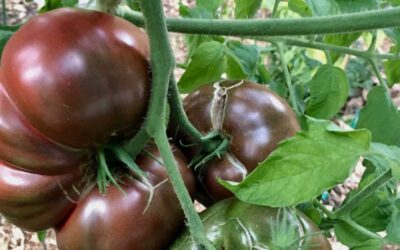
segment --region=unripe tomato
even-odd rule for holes
[[[107,250],[113,249],[124,250],[164,250],[172,240],[184,223],[184,215],[168,177],[165,167],[159,164],[162,160],[156,147],[146,148],[150,155],[140,155],[136,161],[140,168],[149,174],[148,178],[155,188],[154,196],[150,199],[150,191],[143,183],[131,177],[124,177],[121,184],[126,194],[124,194],[114,186],[109,187],[105,195],[100,194],[98,188],[94,187],[87,195],[81,198],[76,208],[66,221],[58,227],[56,233],[59,250],[82,250],[86,249]],[[193,195],[195,186],[195,179],[193,173],[187,166],[185,157],[178,149],[173,148],[175,159],[189,191]],[[147,202],[150,203],[146,211]]]
[[[137,27],[122,19],[96,11],[64,8],[33,17],[11,37],[4,49],[1,64],[4,73],[3,85],[15,105],[33,126],[47,137],[61,144],[76,148],[88,148],[104,142],[120,131],[138,128],[142,122],[149,94],[149,49],[147,36]]]
[[[331,246],[325,236],[312,221],[299,211],[295,209],[282,209],[259,206],[244,203],[234,198],[230,198],[219,202],[210,207],[200,214],[208,239],[213,243],[217,250],[236,250],[259,249],[291,249],[295,250],[299,249],[310,250],[331,250]],[[177,239],[169,249],[172,250],[196,250],[198,249],[188,230],[186,230]]]
[[[218,178],[230,181],[240,181],[272,152],[280,141],[292,136],[300,129],[294,113],[285,101],[265,86],[247,81],[223,81],[214,84],[204,86],[187,96],[184,100],[184,107],[189,119],[198,130],[205,135],[215,130],[231,140],[228,151],[221,159],[215,159],[204,164],[200,169],[200,181],[206,192],[213,200],[218,200],[232,196],[230,192],[217,183]],[[187,145],[191,143],[189,138]]]

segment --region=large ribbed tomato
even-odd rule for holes
[[[265,86],[247,81],[224,81],[204,86],[187,96],[184,101],[184,107],[189,119],[197,129],[205,135],[213,131],[219,132],[230,140],[228,151],[221,159],[215,159],[206,163],[200,167],[200,181],[206,192],[212,199],[217,200],[232,196],[230,192],[217,183],[217,178],[233,181],[240,181],[274,150],[279,142],[294,135],[299,128],[295,114],[284,100],[275,94]],[[190,139],[185,143],[191,144]]]
[[[132,134],[142,122],[146,109],[149,92],[149,49],[147,36],[137,27],[119,18],[95,11],[75,9],[59,9],[32,18],[13,35],[5,47],[1,58],[0,79],[0,212],[9,220],[22,228],[33,231],[42,230],[56,225],[68,215],[74,207],[80,191],[80,185],[89,169],[95,169],[94,159],[97,147],[111,139]]]
[[[331,247],[327,239],[314,223],[299,211],[293,208],[282,209],[253,205],[242,202],[234,198],[230,198],[219,202],[215,204],[200,214],[203,222],[207,237],[211,240],[217,250],[277,249],[294,250],[302,249],[307,250],[331,250]],[[169,249],[172,250],[194,250],[198,249],[187,229],[175,242]]]
[[[154,196],[150,199],[150,191],[144,184],[136,179],[127,177],[121,177],[122,181],[121,185],[126,193],[124,194],[114,186],[109,187],[105,195],[100,194],[98,188],[94,187],[87,195],[82,197],[72,214],[56,229],[57,243],[60,250],[84,250],[88,249],[105,250],[117,249],[122,250],[164,250],[174,238],[184,221],[184,216],[177,198],[169,181],[165,167],[160,164],[162,160],[156,147],[146,148],[147,154],[139,156],[136,161],[140,168],[145,171],[151,184],[155,187]],[[189,193],[193,194],[195,190],[195,178],[192,172],[188,167],[184,155],[177,149],[173,147],[174,156]]]
[[[112,135],[129,128],[137,128],[142,122],[149,93],[149,49],[147,36],[138,28],[123,19],[95,11],[72,9],[59,9],[32,18],[13,35],[4,48],[1,64],[4,75],[3,84],[11,100],[33,126],[47,137],[61,144],[76,148],[85,148],[104,142]]]

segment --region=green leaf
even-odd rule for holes
[[[210,41],[202,44],[197,48],[192,57],[187,69],[180,79],[178,83],[179,88],[182,93],[187,93],[192,91],[203,85],[214,82],[220,80],[222,73],[225,73],[226,67],[225,46],[221,43],[214,41]]]
[[[391,88],[395,83],[400,83],[400,70],[399,72],[400,64],[400,60],[388,60],[384,62],[384,70],[387,77],[388,83]],[[396,47],[391,49],[391,52],[397,53],[397,49]]]
[[[352,250],[374,250],[383,249],[384,245],[382,240],[374,239],[370,239],[362,243],[360,244],[362,245],[357,245],[353,247],[352,246]]]
[[[10,39],[14,32],[12,31],[6,30],[2,30],[1,28],[3,27],[0,27],[0,59],[1,57],[1,55],[4,48],[9,39]]]
[[[235,17],[239,19],[243,19],[252,18],[256,13],[261,6],[262,2],[262,0],[235,0]]]
[[[362,33],[361,32],[358,32],[354,33],[349,33],[341,34],[327,35],[324,37],[324,41],[327,43],[335,45],[348,47],[360,37]],[[331,57],[333,62],[334,62],[343,54],[341,54],[330,52]]]
[[[313,15],[313,13],[309,6],[306,4],[304,0],[289,0],[288,5],[289,9],[294,12],[298,14],[303,17],[309,17]]]
[[[349,92],[349,84],[345,72],[341,69],[333,66],[327,65],[322,65],[312,79],[309,84],[310,88],[310,100],[306,112],[307,114],[316,118],[328,119],[335,115],[341,108],[345,103],[347,99]]]
[[[63,7],[62,2],[61,0],[45,0],[45,3],[43,7],[41,9],[40,7],[39,13],[43,13],[51,10]]]
[[[348,177],[350,172],[358,160],[360,156],[368,150],[370,142],[370,133],[366,130],[344,131],[330,125],[329,121],[310,119],[308,122],[308,131],[303,131],[299,132],[293,137],[280,143],[277,149],[248,176],[245,180],[240,183],[227,182],[220,180],[221,184],[233,192],[242,201],[254,204],[278,207],[293,206],[311,199],[319,195],[324,191],[329,189],[342,182]],[[305,180],[309,183],[313,185],[305,185]]]
[[[335,0],[339,6],[340,9],[342,13],[346,13],[361,12],[376,9],[380,8],[379,7],[379,0]]]
[[[400,244],[400,199],[397,199],[394,203],[394,212],[393,210],[391,221],[387,228],[387,233],[386,240],[392,243]]]
[[[372,239],[356,230],[351,226],[344,222],[341,222],[334,225],[334,232],[338,240],[342,243],[348,246],[353,249],[353,247],[360,246],[361,246],[366,242],[367,242]],[[376,249],[368,249],[371,250],[378,250]]]
[[[400,28],[386,28],[385,30],[384,28],[384,33],[395,43],[398,45],[400,45]]]
[[[365,107],[360,111],[359,119],[356,126],[358,128],[366,128],[371,131],[372,135],[372,141],[381,143],[389,145],[395,145],[400,147],[400,129],[400,116],[399,112],[393,103],[389,92],[382,86],[378,86],[370,90],[367,99],[367,103]]]
[[[188,18],[210,19],[212,19],[214,14],[207,9],[197,7],[193,8],[189,8],[189,7],[182,4],[180,4],[179,7],[179,12],[180,16]]]
[[[339,5],[337,4],[335,0],[306,0],[306,1],[308,5],[311,9],[315,17],[316,16],[320,16],[335,15],[340,13],[339,9]]]
[[[198,7],[209,10],[210,12],[215,13],[218,8],[222,5],[224,1],[222,0],[196,0],[196,7]]]
[[[78,5],[79,0],[61,0],[61,3],[63,7],[72,7],[76,6],[77,3]]]
[[[378,166],[384,169],[386,169],[390,168],[392,172],[393,177],[399,181],[400,181],[400,148],[396,146],[391,146],[379,143],[373,143],[370,150],[370,153],[364,157],[367,159],[376,166]]]
[[[141,10],[139,0],[126,0],[126,2],[130,9],[131,8],[132,10],[139,11]]]
[[[251,79],[257,72],[257,68],[259,56],[259,52],[256,45],[245,45],[240,42],[236,41],[230,41],[227,46],[228,48],[227,52],[228,54],[227,74],[229,79]]]

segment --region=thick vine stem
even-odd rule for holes
[[[192,34],[239,36],[284,36],[303,35],[318,34],[341,33],[369,30],[400,26],[400,7],[390,9],[367,11],[359,13],[355,13],[331,16],[302,18],[284,19],[273,19],[259,20],[255,19],[243,20],[224,20],[202,19],[170,18],[166,20],[169,31],[174,32]],[[133,11],[128,8],[121,7],[117,10],[117,14],[123,18],[137,25],[143,25],[143,17],[137,12]]]
[[[203,134],[195,128],[189,120],[184,110],[178,88],[174,77],[172,75],[170,79],[169,89],[168,93],[170,94],[168,99],[170,107],[174,112],[171,113],[172,118],[171,121],[174,124],[179,124],[179,129],[181,129],[183,133],[190,135],[193,140],[200,143],[202,140]]]
[[[358,206],[360,202],[371,195],[380,187],[386,183],[392,178],[392,174],[390,169],[388,170],[387,170],[372,182],[359,192],[356,194],[346,203],[334,213],[337,219],[345,216],[351,212],[354,208]]]
[[[190,231],[194,240],[199,246],[203,246],[208,250],[213,250],[215,249],[211,243],[206,237],[201,220],[194,207],[190,196],[187,190],[174,160],[166,133],[166,128],[165,124],[167,99],[168,89],[170,76],[174,67],[174,61],[171,47],[168,38],[168,34],[163,11],[162,0],[140,0],[140,5],[143,12],[145,24],[150,41],[152,73],[152,88],[147,115],[145,123],[145,127],[148,134],[153,137],[163,159],[173,187],[179,200],[189,224]]]

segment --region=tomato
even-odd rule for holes
[[[1,58],[0,79],[0,212],[11,222],[24,229],[32,231],[43,230],[57,225],[74,210],[87,174],[95,171],[95,157],[97,147],[111,140],[122,140],[131,135],[141,125],[146,109],[149,92],[149,49],[147,36],[137,27],[119,18],[95,11],[75,9],[59,9],[32,18],[14,34],[5,47]]]
[[[214,200],[219,200],[232,196],[230,192],[217,183],[218,178],[231,181],[240,181],[272,152],[280,141],[292,136],[300,129],[295,115],[288,104],[265,86],[247,81],[224,81],[204,86],[187,96],[184,101],[184,107],[189,119],[198,130],[205,135],[213,131],[217,131],[231,140],[228,151],[222,158],[209,161],[200,168],[200,184],[205,187],[206,194]],[[191,144],[190,139],[186,139],[187,144]]]
[[[139,128],[146,110],[150,87],[149,80],[149,48],[147,36],[137,27],[122,19],[96,11],[64,8],[33,17],[14,34],[4,48],[1,64],[3,72],[3,85],[13,102],[32,126],[49,138],[60,144],[76,148],[88,148],[104,143],[113,135],[126,130]]]
[[[281,209],[247,204],[240,201],[235,198],[231,198],[220,201],[204,211],[200,215],[204,224],[206,234],[215,246],[217,250],[272,249],[297,249],[320,250],[330,250],[331,246],[326,238],[316,225],[311,222],[306,216],[296,209]],[[185,230],[169,249],[172,250],[196,250],[197,248],[190,235],[189,231]]]
[[[184,221],[184,216],[177,198],[169,181],[165,168],[159,163],[161,159],[157,149],[153,147],[146,150],[153,156],[141,155],[135,160],[142,170],[148,173],[150,182],[156,187],[153,198],[151,200],[149,189],[136,179],[127,177],[123,178],[122,185],[126,195],[114,186],[109,186],[105,195],[100,194],[98,188],[94,187],[86,196],[82,197],[74,211],[64,223],[60,224],[56,231],[57,243],[60,250],[72,249],[77,250],[86,249],[107,250],[111,249],[126,250],[164,250],[178,232]],[[195,178],[191,170],[187,167],[186,160],[181,152],[174,148],[173,152],[179,168],[189,192],[193,195],[195,186]],[[151,203],[146,211],[149,198]]]

